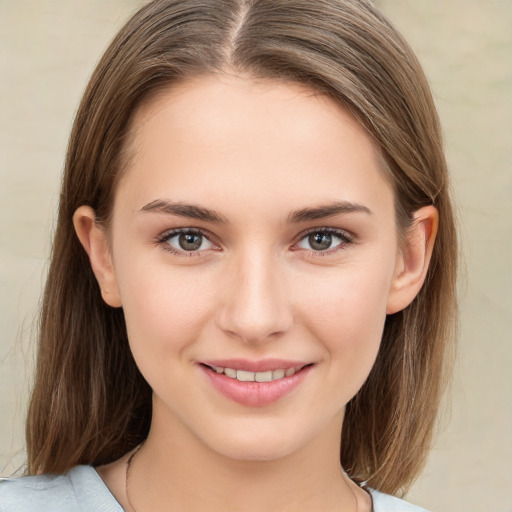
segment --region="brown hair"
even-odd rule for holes
[[[422,468],[430,443],[455,336],[457,245],[439,122],[427,81],[411,49],[387,19],[367,0],[155,0],[136,13],[114,39],[95,70],[79,107],[69,142],[56,231],[42,309],[37,373],[27,423],[28,473],[62,472],[79,463],[97,465],[114,461],[146,437],[151,421],[151,390],[138,370],[129,350],[122,309],[112,309],[104,303],[86,255],[73,230],[72,215],[83,204],[92,206],[100,219],[108,220],[128,138],[130,121],[142,101],[186,78],[228,71],[252,76],[301,83],[336,100],[350,110],[370,133],[383,154],[383,167],[395,188],[397,219],[403,231],[418,208],[433,204],[439,212],[439,230],[426,282],[416,299],[405,310],[387,317],[379,356],[365,385],[348,405],[343,428],[341,463],[351,476],[385,492],[394,493],[406,489]]]

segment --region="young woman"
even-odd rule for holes
[[[424,465],[451,352],[455,321],[456,239],[438,119],[425,77],[409,46],[370,1],[358,0],[156,0],[141,8],[117,35],[94,72],[76,117],[69,146],[49,275],[44,297],[37,372],[27,423],[28,476],[0,483],[0,511],[259,511],[264,510],[382,512],[421,510],[390,495],[404,492]]]

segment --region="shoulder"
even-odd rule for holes
[[[77,466],[61,476],[52,474],[14,478],[0,479],[0,512],[86,512],[90,511],[107,512],[122,512],[122,509],[106,487],[94,468],[87,466]]]
[[[410,504],[394,496],[388,495],[372,489],[368,489],[372,495],[374,512],[428,512],[424,509]]]
[[[0,512],[23,512],[59,510],[73,511],[78,510],[76,499],[73,490],[73,486],[68,473],[64,475],[45,475],[8,479],[2,479],[0,482]]]

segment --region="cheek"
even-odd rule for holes
[[[139,265],[133,264],[128,267],[120,269],[118,280],[130,344],[137,362],[149,359],[156,363],[161,362],[164,354],[181,354],[186,358],[186,349],[198,336],[210,313],[212,302],[212,287],[207,278],[178,270],[173,271],[168,265],[156,264]]]
[[[356,339],[365,332],[373,332],[381,330],[385,318],[387,301],[392,279],[392,265],[387,265],[384,270],[374,265],[361,265],[329,270],[320,280],[316,275],[309,282],[306,276],[302,276],[301,294],[302,298],[300,305],[310,319],[312,324],[327,332],[337,333],[340,339]]]
[[[358,391],[366,379],[373,365],[379,349],[386,315],[386,306],[391,277],[388,273],[357,269],[342,269],[331,281],[331,285],[321,291],[313,283],[307,288],[309,292],[302,305],[303,311],[308,311],[305,315],[308,329],[323,346],[325,357],[330,363],[330,378],[333,384],[338,383],[342,379],[347,401]]]

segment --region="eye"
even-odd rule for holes
[[[196,253],[216,247],[201,231],[193,229],[181,229],[165,233],[158,241],[165,249],[175,253]]]
[[[339,230],[326,228],[324,229],[317,229],[308,233],[298,242],[297,247],[301,249],[311,250],[317,252],[329,252],[336,249],[352,242],[352,239],[344,232]]]

